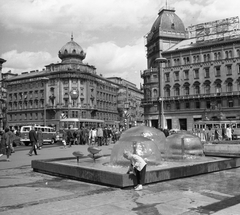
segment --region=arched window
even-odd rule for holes
[[[200,94],[200,87],[201,86],[197,85],[195,87],[195,94]]]
[[[154,98],[158,97],[158,90],[157,89],[153,89],[153,96]]]
[[[218,58],[218,54],[216,53],[214,53],[214,60],[217,60]]]
[[[227,92],[232,92],[232,87],[233,87],[231,82],[227,83],[227,90],[226,88]]]
[[[205,94],[210,94],[210,90],[211,90],[210,84],[206,84],[204,90],[205,88]]]
[[[221,93],[222,89],[221,88],[221,84],[219,83],[218,82],[215,86],[215,92],[217,93]]]
[[[175,96],[179,96],[180,94],[180,88],[179,87],[175,87],[175,91],[173,92],[175,92]]]

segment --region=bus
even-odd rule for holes
[[[104,120],[95,119],[79,118],[67,118],[65,119],[60,119],[59,132],[57,136],[58,141],[62,141],[63,134],[63,130],[66,130],[70,128],[70,130],[74,131],[81,128],[82,127],[89,128],[93,128],[93,127],[97,128],[99,125],[100,123],[103,126],[105,122]]]
[[[47,126],[34,125],[36,132],[39,130],[41,130],[43,135],[43,143],[48,143],[53,144],[56,140],[56,132],[54,128]],[[33,126],[33,125],[28,125],[26,126],[22,126],[20,130],[20,142],[27,146],[30,144],[29,135],[29,131],[32,130]]]
[[[106,122],[103,120],[95,119],[79,118],[67,118],[65,119],[60,119],[60,130],[63,129],[68,129],[70,126],[72,129],[76,128],[78,129],[82,127],[82,126],[87,127],[93,127],[97,128],[99,124],[103,124],[102,125]]]
[[[225,130],[228,126],[232,128],[232,138],[233,140],[237,140],[240,139],[240,120],[197,120],[199,121],[195,121],[193,125],[193,132],[197,134],[202,137],[203,132],[207,130],[214,129],[218,128],[219,129],[225,128]]]

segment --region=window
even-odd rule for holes
[[[230,82],[228,83],[227,84],[227,90],[226,88],[227,92],[232,92],[233,88],[232,83]]]
[[[153,89],[153,96],[155,99],[158,95],[158,90],[157,89]]]
[[[177,71],[178,72],[174,72],[174,79],[175,81],[179,81],[179,72]]]
[[[170,82],[170,73],[165,73],[165,82]]]
[[[228,100],[228,107],[233,107],[234,105],[233,104],[233,100]]]
[[[210,78],[209,68],[205,68],[204,71],[205,69],[205,78]]]
[[[175,96],[179,96],[180,94],[180,88],[179,87],[175,87]]]
[[[165,91],[165,97],[170,97],[170,88],[166,88]]]
[[[200,107],[200,102],[198,101],[194,103],[196,104],[195,105],[196,109],[199,109]]]
[[[206,102],[206,108],[209,109],[211,108],[211,101],[209,100],[207,101]]]
[[[185,108],[188,109],[190,109],[190,102],[186,102],[185,104]]]
[[[216,84],[215,91],[217,93],[221,93],[222,89],[221,91],[221,84],[217,83],[219,84]]]
[[[185,80],[189,80],[189,72],[190,71],[186,70],[184,72],[184,78]]]
[[[240,74],[240,64],[237,65],[238,74]]]
[[[195,94],[200,94],[200,87],[201,86],[197,85],[195,87]]]
[[[226,69],[227,75],[232,75],[232,65],[226,65]]]
[[[195,79],[199,79],[199,71],[200,70],[196,69],[194,71],[194,77]]]
[[[215,67],[215,75],[216,77],[220,77],[221,75],[220,71],[220,67]]]
[[[185,91],[185,95],[189,95],[190,89],[189,91],[189,86],[185,86],[184,91]]]
[[[205,85],[205,94],[210,94],[210,85]]]
[[[176,101],[175,106],[176,104],[176,109],[178,109],[179,111],[180,107],[180,102],[178,101]]]

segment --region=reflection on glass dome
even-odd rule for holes
[[[186,158],[193,158],[197,156],[203,156],[204,154],[203,150],[203,146],[199,137],[190,133],[186,132],[178,132],[178,133],[168,136],[166,140],[166,146],[165,157],[168,158],[181,158],[179,157]]]
[[[153,127],[149,127],[144,125],[140,126],[134,127],[122,133],[121,138],[127,136],[142,136],[151,139],[158,147],[162,154],[163,152],[164,154],[165,148],[166,138],[164,133],[161,131]]]
[[[137,154],[142,157],[147,161],[148,165],[151,164],[155,165],[160,164],[161,158],[161,153],[159,149],[159,147],[161,140],[164,145],[165,141],[165,135],[160,131],[154,128],[152,128],[145,126],[139,126],[130,129],[124,132],[121,136],[121,137],[114,146],[112,150],[110,161],[111,166],[112,165],[120,165],[122,166],[129,165],[129,161],[124,158],[122,153],[126,150],[131,152],[132,153]]]

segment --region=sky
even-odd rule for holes
[[[41,70],[47,65],[53,63],[62,62],[58,57],[58,52],[65,44],[71,40],[71,34],[73,34],[73,40],[79,44],[86,53],[86,57],[83,62],[96,67],[97,74],[101,74],[105,77],[120,77],[134,83],[138,88],[142,82],[140,71],[147,69],[147,63],[144,37],[150,30],[154,22],[157,18],[159,9],[166,5],[166,0],[0,0],[0,57],[8,61],[3,65],[2,73],[10,71],[19,74],[33,70]],[[240,15],[240,0],[167,0],[167,5],[175,8],[175,12],[182,20],[186,28],[191,25],[232,17]]]

